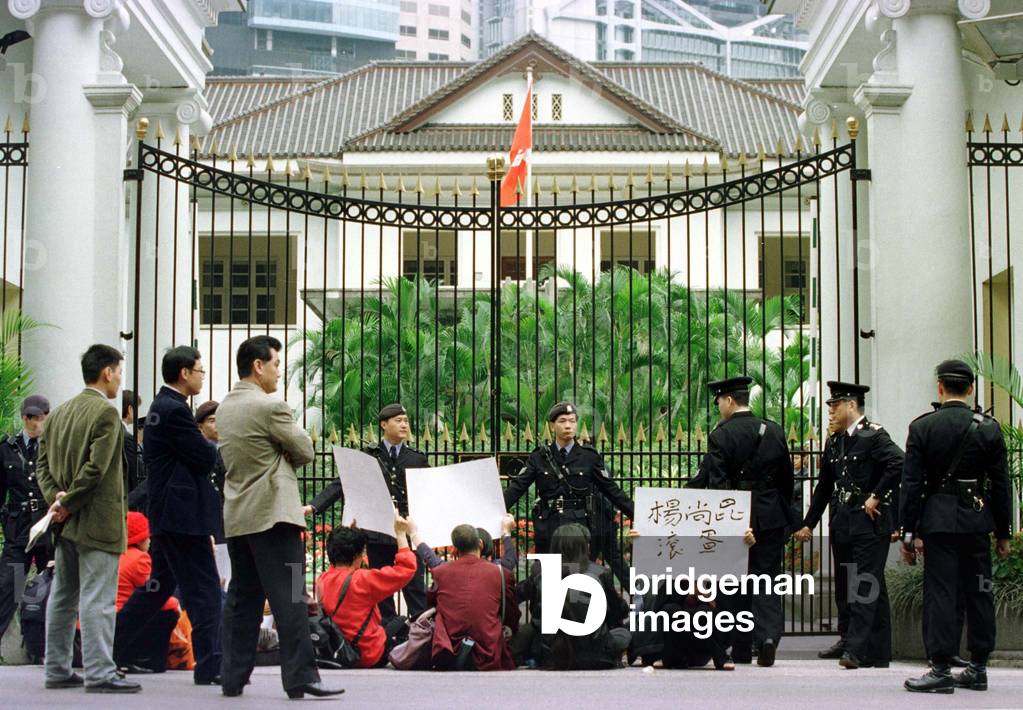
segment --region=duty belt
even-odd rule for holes
[[[41,502],[37,499],[31,499],[26,501],[19,503],[19,506],[22,511],[26,511],[37,512],[42,509]]]
[[[976,479],[954,479],[943,484],[937,489],[936,493],[955,495],[965,504],[972,507],[977,512],[983,510],[985,503],[983,497],[983,482]]]
[[[562,514],[565,510],[571,510],[586,509],[587,505],[587,498],[582,498],[567,496],[558,496],[551,498],[543,499],[544,503],[551,509]]]
[[[837,500],[839,503],[851,506],[861,505],[865,503],[866,497],[857,485],[851,483],[846,485],[840,485],[834,490],[833,499]]]
[[[772,482],[771,481],[757,480],[741,480],[737,482],[736,486],[738,490],[749,491],[756,491],[767,490],[773,487]]]

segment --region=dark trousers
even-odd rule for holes
[[[754,646],[758,648],[768,639],[779,645],[782,634],[784,621],[782,601],[779,596],[771,594],[737,594],[722,604],[722,608],[726,608],[734,612],[741,611],[752,611],[754,622],[753,632],[732,631],[732,656],[738,660],[748,659]],[[784,527],[755,531],[756,543],[749,549],[748,568],[749,574],[765,574],[774,577],[781,573],[781,569],[786,536]]]
[[[923,594],[925,627],[924,642],[928,656],[936,663],[946,663],[958,651],[960,639],[956,610],[958,597],[962,596],[967,622],[967,646],[973,661],[985,664],[995,645],[995,618],[992,590],[992,566],[989,537],[986,533],[932,533],[924,536],[924,583]]]
[[[891,660],[891,615],[884,571],[890,543],[889,534],[878,536],[857,536],[838,541],[832,540],[836,570],[842,569],[842,578],[836,582],[843,595],[847,618],[844,637],[845,648],[861,659],[886,662]]]
[[[34,562],[37,573],[42,571],[52,558],[53,552],[47,545],[39,544],[29,551],[25,552],[25,545],[5,541],[0,559],[0,639],[6,631],[13,617],[15,609],[20,601],[26,579],[30,567]]]
[[[221,657],[220,631],[222,607],[220,580],[209,536],[162,533],[152,536],[151,550],[152,568],[150,579],[143,586],[136,589],[118,614],[115,643],[128,657],[137,655],[137,645],[147,643],[144,632],[147,623],[158,614],[167,600],[177,589],[192,626],[192,645],[195,658],[194,681],[201,684],[208,684],[220,673]]]
[[[669,629],[664,632],[663,637],[662,660],[664,667],[680,669],[702,667],[712,660],[716,666],[722,665],[729,659],[726,649],[727,635],[714,631],[705,639],[697,638],[693,632],[674,632]],[[669,614],[669,618],[674,619],[677,613],[685,611],[692,615],[699,611],[709,611],[714,613],[710,606],[704,603],[687,606],[677,602],[668,602],[662,609]]]
[[[180,617],[178,610],[170,609],[159,611],[144,622],[135,642],[129,648],[119,647],[115,635],[114,656],[115,663],[119,666],[135,665],[160,673],[166,671],[166,666],[170,637]],[[117,624],[120,629],[123,625],[119,612]]]
[[[254,667],[260,626],[263,618],[264,601],[268,601],[276,623],[280,641],[281,670],[283,687],[287,690],[320,680],[309,630],[305,588],[305,553],[301,535],[303,529],[287,523],[279,523],[268,530],[257,533],[226,538],[232,571],[223,618],[223,650],[222,685],[224,689],[237,690],[244,687]]]
[[[618,531],[613,526],[609,529],[604,529],[597,531],[591,531],[591,542],[590,559],[596,561],[599,557],[605,566],[609,567],[617,578],[622,587],[627,588],[629,581],[629,575],[624,561],[624,557],[618,537]]]
[[[406,615],[410,618],[414,618],[427,609],[425,578],[425,567],[422,560],[416,555],[417,568],[415,574],[402,590],[403,597],[406,604]],[[396,543],[369,542],[367,546],[367,555],[370,568],[378,569],[387,566],[393,565],[397,548]],[[382,621],[386,621],[396,616],[396,610],[393,598],[389,596],[378,604],[381,615]]]
[[[848,591],[848,568],[841,560],[842,556],[846,555],[846,562],[852,561],[847,554],[848,550],[843,544],[836,542],[836,537],[830,536],[829,541],[831,550],[833,569],[833,589],[838,617],[837,633],[840,637],[840,641],[844,644],[848,632],[849,618]]]

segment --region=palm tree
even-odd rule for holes
[[[5,311],[0,319],[0,430],[4,434],[12,434],[21,428],[20,411],[20,403],[31,391],[33,380],[30,368],[23,361],[20,354],[21,339],[29,332],[43,325],[15,309]]]

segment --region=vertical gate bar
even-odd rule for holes
[[[615,322],[616,318],[615,279],[616,264],[615,259],[615,232],[613,222],[609,230],[609,253],[608,257],[609,269],[609,316],[610,322],[608,331],[609,349],[610,356],[608,363],[609,385],[609,415],[612,426],[611,436],[617,436],[614,425],[618,422],[616,415],[618,392],[616,388],[616,378],[617,364],[615,346]],[[613,204],[615,189],[613,175],[609,175],[608,184],[609,197],[608,202]],[[595,175],[591,183],[596,187]],[[596,326],[594,322],[594,329],[596,332]],[[600,257],[603,261],[603,253]]]
[[[478,304],[476,286],[477,244],[479,236],[477,231],[473,229],[471,246],[472,276],[470,283],[470,359],[471,363],[470,372],[470,380],[469,403],[471,424],[474,431],[476,426],[477,404],[478,399],[477,392],[477,371],[476,367],[477,343],[477,321],[476,316]],[[474,184],[471,195],[471,203],[474,210],[478,205],[478,192]],[[438,421],[435,433],[435,440],[440,431],[439,423]],[[458,415],[456,410],[452,415]]]
[[[805,399],[803,370],[804,366],[804,324],[807,320],[806,315],[806,295],[805,284],[809,269],[804,269],[803,256],[803,220],[802,179],[798,179],[796,183],[797,252],[799,268],[798,294],[799,316],[797,333],[799,350],[799,358],[797,383],[799,383],[799,423],[798,438],[801,454],[805,444]],[[796,148],[796,166],[800,165],[803,158],[801,141],[797,141]],[[785,354],[784,337],[782,343],[782,355],[784,363]],[[785,391],[783,379],[783,392]],[[801,170],[798,169],[801,177]]]
[[[360,374],[360,390],[359,413],[357,428],[360,434],[368,423],[366,413],[366,363],[365,342],[366,328],[365,315],[366,273],[366,224],[364,215],[360,220],[360,271],[358,292],[359,296],[359,314],[360,336],[359,358]],[[360,200],[365,201],[366,197],[366,184],[365,173],[363,173],[360,180]]]
[[[455,226],[453,233],[454,270],[452,274],[452,288],[453,299],[451,332],[453,337],[450,344],[452,379],[451,412],[456,413],[460,412],[459,401],[460,403],[458,384],[458,348],[460,316],[458,308],[459,272],[460,267],[459,256],[459,248],[460,234],[458,228],[460,223],[457,218],[452,221]],[[459,200],[461,193],[459,185],[459,176],[456,172],[455,179],[455,186],[453,190],[453,208],[456,214],[459,214]],[[434,421],[443,410],[438,401],[435,407]],[[471,279],[474,280],[474,272]]]
[[[492,382],[490,399],[489,430],[494,431],[500,416],[501,388],[501,357],[500,304],[501,297],[500,276],[501,225],[500,220],[500,180],[503,169],[503,159],[493,159],[489,167],[491,223],[491,260],[490,349],[491,376]],[[497,437],[492,437],[492,451],[496,455],[498,448]]]
[[[378,368],[377,379],[377,395],[375,411],[379,411],[384,405],[383,396],[384,367],[383,332],[384,288],[383,235],[383,222],[377,222],[378,245],[377,300],[377,336],[376,341]],[[384,203],[385,189],[385,179],[381,171],[378,192],[378,199],[380,203]],[[375,428],[373,433],[378,435]]]
[[[969,218],[970,232],[971,274],[971,284],[973,311],[972,325],[973,329],[973,352],[977,353],[979,349],[979,332],[982,315],[978,309],[977,266],[976,243],[977,239],[976,230],[976,205],[975,201],[974,166],[971,156],[971,150],[973,138],[973,130],[972,119],[968,118],[966,123],[967,139],[967,158],[970,214]],[[974,407],[979,405],[980,387],[974,390]]]
[[[629,334],[628,371],[628,413],[630,442],[635,440],[635,388],[634,365],[635,325],[634,280],[637,272],[634,245],[634,223],[630,216],[627,224],[629,269],[625,271],[628,276],[628,312]],[[627,180],[626,188],[627,198],[631,203],[634,195],[634,187],[631,180]],[[612,224],[612,239],[615,232]]]
[[[656,441],[656,435],[654,431],[654,377],[652,345],[654,341],[653,324],[653,276],[656,264],[654,256],[653,229],[653,222],[648,209],[648,216],[646,228],[647,238],[647,259],[649,263],[645,264],[647,272],[647,332],[648,370],[647,374],[648,386],[647,416],[651,435],[651,441]],[[646,199],[649,206],[652,202],[652,179],[646,181],[647,189]],[[657,471],[659,476],[663,476],[663,456],[657,456]],[[654,469],[653,462],[653,456],[651,456],[651,464],[647,474],[652,477]],[[663,450],[663,446],[657,447]]]
[[[850,177],[852,193],[852,213],[851,217],[853,260],[853,313],[854,377],[856,382],[860,382],[860,324],[859,277],[858,224],[858,188],[858,182],[853,178],[856,168],[856,140],[858,133],[858,122],[853,117],[846,121],[852,152]]]
[[[283,366],[286,376],[289,372],[288,365],[289,337],[289,314],[290,296],[292,287],[290,270],[291,232],[291,217],[292,209],[289,201],[285,208],[284,248],[285,254],[284,275],[284,302],[282,315],[283,333],[282,343],[283,347]],[[289,164],[289,168],[286,172],[286,188],[291,188],[292,171]],[[270,257],[268,253],[266,278],[269,287],[271,275],[270,270]],[[272,311],[269,299],[266,305],[268,321],[272,312],[276,312],[276,302]],[[288,401],[288,387],[286,378],[284,386],[284,400]],[[324,391],[324,419],[326,416],[326,399]],[[275,282],[277,277],[275,267],[274,274]]]
[[[674,410],[673,393],[673,386],[672,352],[675,348],[672,333],[672,325],[674,318],[674,314],[672,306],[673,298],[672,241],[671,220],[670,211],[666,206],[671,203],[668,197],[671,193],[671,178],[670,173],[665,175],[666,183],[664,198],[666,207],[665,212],[666,258],[666,291],[665,295],[666,307],[665,313],[667,342],[666,353],[667,365],[665,393],[667,445],[662,445],[662,450],[666,447],[669,453],[667,458],[670,475],[673,461],[671,454],[676,453],[679,447],[675,447],[675,452],[671,445],[673,433],[672,416]],[[651,187],[653,182],[652,167],[650,171]]]
[[[142,216],[143,183],[144,173],[142,166],[142,159],[144,144],[148,130],[148,119],[140,118],[136,124],[136,137],[137,141],[136,158],[135,248],[134,281],[132,347],[132,390],[138,395],[139,377],[140,337],[139,339],[140,317]],[[137,442],[138,428],[138,417],[133,420],[132,433]]]
[[[172,345],[176,345],[177,337],[176,325],[177,309],[178,259],[177,253],[178,247],[178,217],[180,184],[175,177],[173,184],[174,190],[172,232],[172,289],[171,308],[172,312],[171,323]],[[180,130],[179,128],[174,141],[176,162],[180,160]],[[191,396],[189,400],[195,400]]]
[[[269,268],[271,252],[272,230],[272,218],[273,212],[270,204],[272,200],[268,200],[267,211],[265,266],[267,275],[266,284],[266,324],[265,335],[270,336],[270,326],[271,320],[269,316],[270,291]],[[267,182],[271,184],[269,195],[272,195],[273,187],[273,181],[271,170],[273,166],[272,155],[268,158],[268,167]],[[228,320],[229,326],[229,339],[231,336],[233,329],[230,316]],[[253,281],[249,293],[255,294],[255,282]],[[288,172],[287,167],[290,159],[285,158],[285,172]],[[251,315],[245,319],[251,321]]]
[[[709,228],[709,224],[711,213],[709,209],[703,212],[704,220],[704,290],[705,294],[704,315],[704,333],[705,343],[704,347],[703,380],[704,384],[712,380],[710,361],[710,345],[711,341],[710,320],[711,302]],[[704,403],[704,426],[709,425],[714,418],[710,416],[711,400],[709,388],[703,386],[702,391]],[[704,191],[708,193],[709,179],[709,167],[705,159],[702,170]]]
[[[231,387],[233,363],[231,355],[234,351],[233,346],[234,306],[233,298],[234,276],[235,216],[235,198],[233,192],[229,198],[229,240],[228,263],[225,269],[225,276],[228,288],[227,301],[227,324],[228,346],[227,364],[228,372],[228,386]],[[246,302],[246,323],[251,322],[252,306],[255,284],[253,271],[251,267],[247,271]],[[229,165],[231,173],[234,174],[236,159],[235,151],[232,147],[229,157]],[[247,236],[250,243],[252,226],[250,221],[247,228]]]
[[[247,230],[247,271],[251,276],[255,271],[253,251],[254,241],[254,203],[249,199],[247,207],[247,219],[248,223]],[[247,170],[250,181],[254,179],[254,172],[255,164],[254,157],[250,148],[250,155],[247,161]],[[252,337],[252,319],[247,316],[245,325],[246,331],[246,339]]]
[[[767,383],[766,366],[767,354],[766,350],[767,336],[767,289],[766,284],[767,274],[766,233],[766,200],[763,189],[761,189],[759,203],[760,221],[758,275],[761,294],[761,334],[761,346],[760,361],[762,382]],[[758,156],[758,168],[762,186],[765,169],[766,152],[761,144]],[[766,416],[768,399],[766,385],[763,395]]]
[[[191,244],[190,271],[191,283],[190,336],[190,342],[193,347],[198,347],[198,342],[196,335],[196,315],[201,313],[199,284],[197,280],[196,270],[198,263],[198,241],[197,222],[199,194],[198,187],[193,183],[190,188],[191,228],[190,240]],[[199,142],[197,136],[191,136],[191,155],[193,163],[198,163],[199,155]],[[212,381],[208,380],[207,384],[210,388],[210,398],[212,398]]]
[[[209,361],[207,367],[207,377],[210,389],[210,399],[215,398],[214,383],[214,373],[215,361],[214,354],[215,344],[214,301],[215,269],[216,258],[215,249],[216,221],[216,191],[211,183],[210,193],[210,225],[209,248],[209,265],[208,308],[206,316],[206,329],[209,335]],[[217,156],[214,143],[210,148],[211,166],[216,169]],[[223,318],[223,301],[221,301],[220,317]],[[201,279],[204,270],[200,268]],[[203,321],[200,317],[200,327]],[[230,380],[227,387],[230,388]]]
[[[308,428],[307,414],[308,402],[307,375],[309,367],[308,309],[306,304],[308,296],[309,250],[309,214],[306,210],[303,219],[302,241],[303,245],[302,268],[302,292],[303,296],[302,315],[302,354],[303,366],[301,370],[301,385],[302,397],[301,420],[303,430]],[[311,175],[307,161],[306,170],[303,175],[303,188],[306,192],[310,192],[310,183]],[[342,340],[340,350],[342,361],[342,367],[340,375],[343,383],[344,369],[344,341]],[[326,409],[326,392],[321,395],[324,413]],[[325,367],[325,363],[321,363],[321,367]],[[338,411],[343,414],[343,408]],[[343,422],[343,415],[339,421]],[[251,220],[249,223],[251,231]]]
[[[7,304],[7,285],[8,281],[7,274],[8,251],[9,197],[10,173],[10,146],[11,120],[8,115],[4,130],[6,147],[8,147],[7,158],[4,162],[3,229],[3,256],[2,265],[3,295],[0,304],[0,315],[5,315]]]
[[[422,234],[420,220],[417,219],[415,236],[416,242],[416,267],[415,272],[412,276],[416,297],[415,340],[415,396],[414,421],[417,425],[421,420],[421,396],[420,367],[419,360],[421,356],[420,324],[420,286],[425,262],[422,249]],[[400,368],[401,328],[396,327],[396,341],[398,353],[397,374],[399,384],[397,401],[401,402],[400,389]],[[399,288],[398,314],[400,312],[400,297],[404,268],[404,252],[400,252],[399,261],[401,265],[398,282]],[[405,236],[399,225],[399,250],[403,249]],[[422,207],[422,192],[418,190],[417,182],[416,203],[417,207]],[[399,202],[402,196],[399,191]]]
[[[515,347],[514,382],[516,382],[515,393],[515,415],[517,421],[522,415],[520,379],[522,375],[521,360],[521,285],[525,275],[525,260],[522,254],[522,244],[523,236],[521,228],[517,223],[515,230],[515,259],[516,267],[514,271],[515,275],[514,291],[515,301]],[[516,198],[516,207],[520,209],[524,207],[521,191]],[[497,318],[492,324],[492,328],[496,328],[501,321],[502,314],[498,309]],[[498,336],[497,345],[499,352],[502,346],[502,339]],[[495,416],[491,422],[491,426],[496,425],[499,417]],[[500,412],[501,403],[497,402],[497,407]],[[502,372],[498,371],[496,376],[500,377]]]
[[[572,226],[572,356],[573,360],[572,379],[573,401],[578,402],[579,398],[578,387],[579,354],[578,343],[578,286],[581,275],[579,272],[577,260],[578,254],[578,237],[576,220],[572,219]],[[571,185],[571,206],[575,215],[578,202],[576,184],[573,177]],[[595,404],[591,400],[590,407],[591,423],[595,428]]]
[[[787,301],[786,297],[784,249],[785,240],[784,217],[784,189],[780,187],[778,194],[778,217],[780,285],[779,289],[780,307],[779,312],[780,318],[779,331],[780,329],[779,352],[781,376],[779,399],[780,418],[780,425],[785,436],[787,436],[786,424],[785,335],[785,313]],[[784,151],[783,142],[779,140],[777,146],[777,156],[779,172],[779,181],[782,185],[784,181],[781,171],[783,167],[783,155]],[[765,397],[765,415],[768,410],[767,406],[768,401]],[[765,360],[766,358],[766,343],[765,345]]]
[[[741,261],[742,283],[742,326],[743,340],[742,371],[744,375],[748,375],[748,303],[748,290],[746,261],[747,251],[746,199],[743,193],[740,204],[741,210],[740,218],[741,222],[741,250],[742,256]],[[740,183],[743,187],[744,193],[746,183],[746,160],[745,151],[740,155],[739,165],[740,169]]]
[[[841,238],[838,179],[837,174],[832,177],[833,206],[835,257],[835,274],[834,291],[836,295],[836,316],[835,341],[836,363],[836,379],[842,381],[842,338],[841,315],[842,310],[841,287]],[[837,126],[833,122],[832,129],[832,150],[837,150]],[[823,411],[822,413],[822,427],[823,425]]]
[[[990,357],[994,358],[994,345],[995,341],[994,326],[993,268],[993,246],[991,164],[991,160],[985,160],[985,204],[986,218],[985,223],[987,235],[987,257],[988,275],[986,287],[987,293],[987,316],[986,331],[984,341],[984,349]],[[987,398],[985,402],[985,410],[991,410],[994,405],[994,384],[989,377],[987,385]],[[990,124],[986,123],[984,127],[984,140],[989,146],[992,142],[991,137]]]
[[[152,391],[148,393],[151,402],[155,396],[160,380],[157,376],[158,372],[158,363],[159,299],[159,259],[160,237],[161,194],[161,175],[159,171],[154,173],[156,182],[155,195],[154,239],[153,292],[153,301],[152,328],[153,334],[152,345],[153,349],[152,356]],[[156,150],[162,150],[162,128],[158,120],[156,130]],[[137,398],[139,394],[136,388],[134,392]]]
[[[600,274],[597,261],[599,233],[592,225],[593,220],[591,218],[590,223],[591,261],[590,310],[589,324],[590,336],[590,367],[591,403],[593,411],[594,438],[598,436],[597,432],[596,419],[598,411],[603,423],[608,413],[598,409],[597,386],[596,332],[597,328],[596,311],[596,293]],[[596,188],[595,181],[591,177],[590,188],[590,210],[596,199]]]
[[[686,236],[686,280],[685,284],[687,307],[686,334],[686,452],[692,451],[693,422],[692,403],[693,386],[692,339],[693,297],[692,278],[692,254],[691,250],[692,242],[692,234],[689,204],[686,204],[685,218]],[[684,193],[690,196],[691,176],[691,170],[687,160],[684,170]],[[691,477],[691,466],[692,460],[687,455],[686,462],[686,469],[687,477]],[[670,189],[670,176],[667,183]],[[667,172],[670,175],[670,164]]]
[[[531,254],[533,261],[530,271],[533,277],[534,293],[534,378],[535,384],[533,414],[533,419],[539,421],[540,417],[539,397],[540,393],[540,325],[540,310],[539,271],[540,261],[539,257],[540,229],[533,229],[528,233],[533,241]],[[553,396],[556,402],[560,397],[557,386],[559,360],[555,357],[551,360],[553,375],[550,381],[553,385]],[[534,190],[533,201],[535,208],[535,213],[539,213],[539,190]],[[552,284],[555,295],[557,291],[556,276]],[[553,332],[555,347],[557,342],[557,329]],[[534,213],[533,224],[539,224]],[[556,318],[556,308],[553,316]]]
[[[339,235],[339,249],[338,266],[340,273],[341,301],[340,312],[340,324],[339,373],[340,383],[338,395],[339,426],[343,429],[345,421],[345,380],[350,364],[347,334],[347,221],[339,217],[337,224]],[[341,204],[347,203],[350,182],[347,169],[343,168],[340,183]],[[353,410],[352,417],[348,423],[353,424],[358,432],[362,423]],[[329,193],[329,170],[324,167],[324,194]],[[328,230],[329,224],[325,216],[325,234]],[[346,214],[343,209],[338,209],[338,215]],[[358,448],[358,441],[353,444]]]
[[[1014,281],[1011,266],[1011,244],[1010,240],[1011,230],[1010,190],[1009,185],[1010,178],[1008,161],[1004,162],[1004,188],[1005,222],[1006,270],[1008,313],[1007,324],[1008,360],[1010,367],[1014,365],[1013,352],[1013,319],[1014,303],[1013,299]],[[1013,397],[1007,397],[1008,415],[1008,423],[1012,424],[1014,403]],[[1003,144],[1008,146],[1008,133],[1009,127],[1006,115],[1002,125],[1003,139]]]
[[[327,301],[328,283],[328,249],[329,227],[328,221],[324,217],[323,222],[321,268],[321,280],[322,284],[320,338],[321,349],[320,358],[320,398],[321,402],[320,431],[320,441],[324,443],[326,439],[327,403],[328,367],[326,351],[326,343],[329,331],[329,318]],[[325,169],[323,191],[324,195],[329,194],[329,174]],[[333,462],[325,459],[321,461],[324,473],[332,466]],[[342,363],[344,350],[343,345],[340,349],[342,355]],[[314,456],[314,472],[316,458]]]
[[[432,316],[434,327],[434,411],[440,411],[439,397],[440,393],[439,384],[440,372],[439,368],[440,310],[440,283],[442,270],[440,259],[440,229],[438,220],[435,229],[435,262],[434,302]],[[440,203],[440,185],[438,181],[435,197],[435,206],[439,211]],[[454,231],[454,238],[457,243],[457,231]],[[419,311],[417,307],[417,320],[419,317]],[[419,355],[417,351],[417,364],[419,359]],[[452,222],[457,225],[457,219]],[[457,259],[455,268],[457,272]],[[417,416],[417,424],[420,421]]]
[[[560,268],[559,263],[558,232],[556,228],[551,231],[553,250],[553,255],[551,279],[552,289],[553,327],[552,338],[554,346],[554,398],[561,399],[560,341],[559,316],[559,276]],[[555,215],[558,205],[558,191],[556,174],[552,178],[552,209]],[[574,399],[574,391],[572,400],[578,409],[578,404]],[[539,195],[537,195],[537,205],[539,202]],[[551,222],[556,225],[556,220]]]
[[[722,231],[723,242],[722,255],[723,279],[723,320],[724,368],[723,377],[727,379],[730,375],[729,361],[728,300],[728,266],[729,262],[728,245],[727,198],[728,169],[727,160],[724,153],[721,153],[721,188],[722,192],[721,207]],[[707,257],[709,263],[709,251]]]
[[[27,169],[29,154],[28,136],[29,130],[28,117],[26,113],[22,126],[22,141],[25,145],[25,159],[21,167],[20,228],[20,238],[21,242],[20,251],[18,306],[19,312],[23,312],[23,303],[24,287],[26,235],[25,229],[26,221],[26,189]],[[19,335],[17,351],[20,359],[22,344],[21,335]]]

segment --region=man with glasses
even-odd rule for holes
[[[222,528],[222,506],[220,496],[208,476],[217,460],[216,447],[199,431],[187,399],[201,392],[205,375],[199,351],[191,347],[179,346],[166,351],[162,363],[162,374],[165,384],[152,402],[146,420],[147,436],[143,459],[148,473],[148,516],[150,525],[152,568],[150,579],[135,591],[118,614],[114,653],[115,659],[135,657],[133,647],[140,641],[139,634],[147,628],[146,620],[158,612],[177,587],[192,624],[192,640],[195,659],[194,682],[199,685],[220,685],[221,586],[210,537]]]

